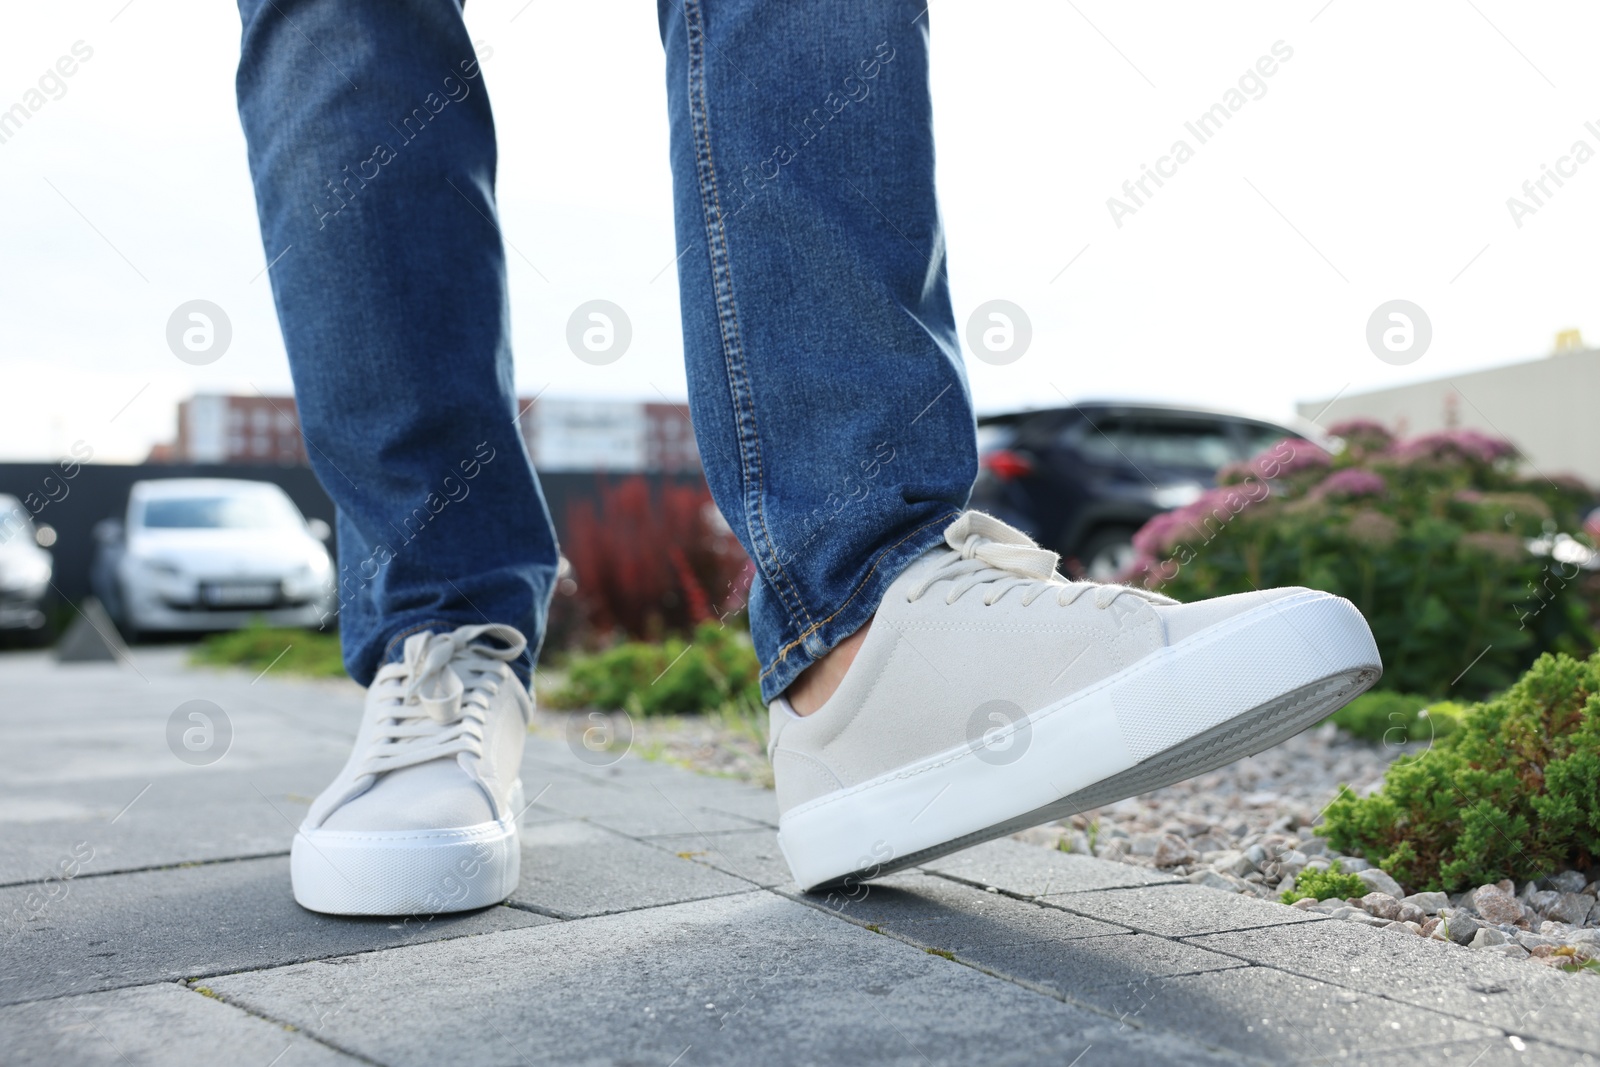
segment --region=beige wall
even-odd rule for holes
[[[1356,416],[1374,419],[1409,436],[1455,426],[1477,429],[1511,439],[1523,453],[1532,468],[1550,477],[1559,473],[1575,474],[1592,485],[1600,485],[1600,350],[1589,350],[1457,375],[1428,382],[1339,398],[1316,420],[1323,428]],[[1305,418],[1317,417],[1327,403],[1323,400],[1298,404],[1298,412]]]

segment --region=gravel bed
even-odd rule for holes
[[[1600,970],[1600,870],[1564,871],[1518,885],[1507,881],[1452,895],[1437,892],[1407,895],[1391,876],[1360,858],[1337,853],[1313,833],[1322,811],[1343,786],[1362,797],[1376,790],[1389,763],[1402,754],[1420,752],[1424,746],[1377,745],[1355,739],[1328,723],[1259,754],[1191,780],[1014,835],[1026,842],[1162,870],[1206,886],[1277,900],[1308,870],[1326,870],[1337,860],[1342,872],[1358,875],[1367,890],[1358,897],[1299,900],[1292,906],[1375,927],[1395,929],[1563,968]]]

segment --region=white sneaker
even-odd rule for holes
[[[801,888],[875,877],[997,837],[1177,782],[1269,747],[1318,722],[1371,686],[1382,675],[1379,653],[1360,611],[1343,598],[1303,588],[1272,589],[1187,604],[1129,586],[1068,582],[1055,573],[1056,556],[995,518],[967,511],[946,530],[946,544],[919,557],[889,588],[837,693],[812,715],[798,718],[782,698],[772,703],[770,744],[780,815],[779,841]]]
[[[522,634],[508,625],[463,626],[450,633],[419,633],[405,639],[403,661],[382,667],[367,693],[365,713],[350,759],[331,785],[314,801],[292,845],[291,872],[295,900],[312,911],[351,915],[406,915],[464,911],[498,903],[513,893],[521,873],[517,821],[522,806],[521,759],[533,705],[528,691],[507,665],[527,646]]]

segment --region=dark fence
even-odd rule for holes
[[[124,515],[131,484],[144,479],[190,477],[241,478],[275,483],[284,489],[308,519],[319,518],[334,525],[335,507],[309,468],[206,465],[64,465],[55,463],[0,463],[0,491],[22,500],[36,523],[48,524],[57,530],[58,540],[53,546],[56,590],[73,602],[89,594],[89,572],[95,549],[93,528],[100,520]],[[566,512],[576,499],[598,500],[598,488],[606,479],[614,482],[630,475],[583,472],[542,473],[541,483],[559,532],[566,530]],[[702,483],[698,475],[644,475],[650,485]]]

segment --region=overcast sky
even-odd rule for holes
[[[1297,402],[1543,355],[1564,327],[1600,338],[1593,235],[1600,210],[1600,160],[1572,157],[1577,140],[1600,152],[1599,68],[1591,61],[1600,8],[1474,0],[1399,5],[1363,0],[1208,5],[1087,0],[934,0],[930,10],[940,185],[958,322],[990,299],[1011,300],[1030,315],[1034,339],[1023,357],[1002,367],[968,360],[979,410],[1099,395],[1195,402],[1287,419]],[[66,4],[9,4],[0,47],[0,111],[20,101],[77,41],[93,53],[0,149],[0,459],[53,458],[84,439],[102,460],[136,460],[173,432],[174,402],[196,391],[288,391],[290,379],[270,299],[233,95],[238,14],[220,0],[87,0]],[[519,390],[571,397],[683,395],[661,53],[653,3],[473,0],[466,13],[474,37],[494,51],[482,64],[501,130],[500,204],[505,234],[550,281],[512,254],[509,265]],[[565,349],[564,325],[573,307],[599,296],[624,306],[633,320],[633,346],[619,363],[592,367]],[[177,361],[164,341],[172,309],[196,297],[225,307],[235,332],[227,355],[204,368]],[[1378,360],[1365,340],[1371,312],[1390,299],[1414,301],[1432,320],[1431,348],[1408,366]],[[1224,129],[1203,143],[1187,128],[1280,43],[1272,77],[1247,82]],[[1193,157],[1159,164],[1170,174],[1137,204],[1121,191],[1182,139]],[[1568,174],[1517,220],[1506,203],[1549,165]],[[1113,195],[1138,210],[1112,212]]]

